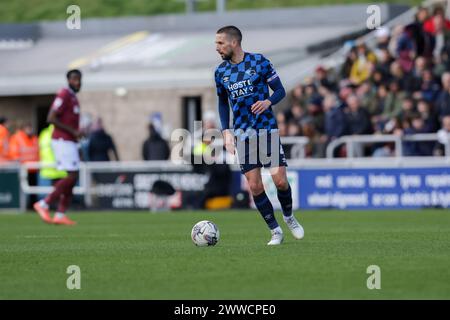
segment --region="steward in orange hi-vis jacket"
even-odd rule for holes
[[[21,162],[19,163],[35,162],[39,161],[39,147],[37,135],[33,135],[32,125],[28,123],[22,126],[15,134],[11,136],[9,143],[9,156],[10,160]],[[28,170],[31,172],[35,172],[38,170]]]

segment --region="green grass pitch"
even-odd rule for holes
[[[450,299],[450,213],[445,210],[396,211],[318,211],[296,212],[305,229],[305,239],[294,241],[278,212],[277,216],[286,235],[284,244],[275,248],[265,246],[270,236],[257,211],[250,211],[148,213],[144,212],[83,212],[70,215],[79,223],[74,227],[62,227],[42,224],[37,215],[31,213],[20,215],[0,214],[0,299]],[[198,220],[210,219],[217,224],[221,232],[221,239],[216,247],[195,247],[190,238],[191,228]],[[66,273],[68,265],[79,265],[81,272],[81,290],[68,290],[65,284],[70,275]],[[381,269],[381,289],[368,290],[367,285],[368,265],[378,265]]]

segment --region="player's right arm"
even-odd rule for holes
[[[220,81],[217,70],[216,69],[215,78],[216,86],[218,98],[218,110],[222,128],[222,132],[225,146],[226,150],[232,154],[235,154],[234,136],[232,132],[229,127],[230,117],[228,96],[226,90]]]
[[[66,101],[68,97],[66,92],[62,91],[57,94],[57,95],[51,106],[49,113],[47,117],[47,122],[62,130],[66,131],[70,134],[77,139],[81,138],[82,136],[81,132],[63,123],[59,120],[59,116],[64,112],[67,104]]]

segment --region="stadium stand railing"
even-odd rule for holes
[[[336,148],[345,143],[348,157],[352,158],[356,156],[355,149],[355,144],[372,144],[386,142],[394,142],[394,153],[396,157],[400,157],[404,156],[403,151],[403,142],[410,142],[439,141],[438,133],[428,133],[424,134],[418,134],[401,136],[395,135],[361,135],[343,136],[333,141],[327,146],[326,153],[327,158],[334,158]],[[446,143],[444,143],[445,157],[450,157],[450,135],[447,135]]]

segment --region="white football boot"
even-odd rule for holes
[[[284,220],[291,231],[291,232],[295,239],[299,240],[303,238],[304,236],[304,229],[296,219],[293,214],[291,216],[287,217],[283,216]]]
[[[280,227],[278,227],[272,230],[271,231],[272,236],[270,241],[266,244],[270,246],[276,245],[280,245],[283,242],[284,236],[282,231]]]

